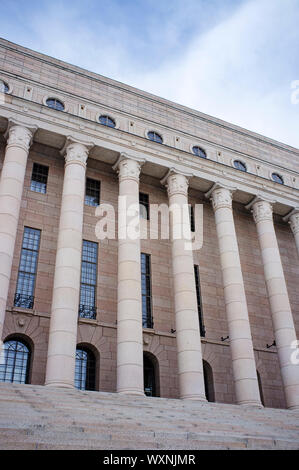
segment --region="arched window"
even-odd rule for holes
[[[47,106],[51,108],[59,111],[63,111],[65,107],[63,103],[59,100],[54,98],[48,98],[46,101]]]
[[[261,378],[259,373],[257,369],[256,373],[257,371],[257,376],[259,389],[261,402],[263,406],[265,406],[264,399],[263,391],[262,386]]]
[[[277,173],[272,173],[272,175],[271,176],[273,181],[276,182],[280,184],[284,184],[284,180],[283,180],[282,176],[281,176]]]
[[[192,150],[194,154],[195,155],[202,158],[207,158],[206,153],[203,149],[198,146],[193,146]]]
[[[9,87],[7,83],[1,80],[0,81],[0,92],[4,93],[8,93],[9,91]]]
[[[144,362],[144,392],[146,396],[159,396],[159,371],[158,362],[155,357],[151,353],[145,352],[143,356]]]
[[[215,396],[214,387],[213,374],[212,369],[210,365],[207,361],[203,360],[203,369],[204,377],[205,391],[206,397],[209,402],[215,402]]]
[[[114,128],[116,125],[115,121],[113,119],[106,115],[101,115],[99,118],[99,122],[103,125]]]
[[[163,140],[161,136],[157,133],[153,131],[149,131],[147,135],[149,140],[159,143],[163,144]]]
[[[235,160],[233,163],[235,168],[241,171],[246,172],[247,170],[245,163],[243,163],[243,162],[239,160]]]
[[[29,382],[29,378],[30,356],[31,353],[30,348],[24,341],[17,338],[12,338],[4,342],[2,351],[0,357],[0,381],[4,382],[19,383],[25,384]]]
[[[95,390],[96,388],[95,384],[96,374],[96,359],[94,353],[89,349],[83,346],[78,346],[76,350],[75,376],[75,387],[80,390]]]

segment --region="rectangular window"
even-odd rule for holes
[[[190,222],[190,226],[191,232],[195,232],[195,224],[194,207],[191,205],[189,205],[189,210]]]
[[[82,254],[81,271],[80,299],[79,312],[79,316],[82,318],[96,319],[96,295],[97,273],[98,245],[97,243],[83,240]]]
[[[29,309],[33,309],[34,299],[34,292],[38,258],[41,231],[37,229],[33,229],[25,226],[24,231],[20,262],[18,276],[16,291],[14,301],[15,306]]]
[[[91,206],[95,206],[99,205],[100,201],[100,181],[95,180],[88,178],[86,180],[85,202],[86,205]]]
[[[142,297],[142,319],[144,328],[153,328],[152,309],[151,286],[151,280],[150,259],[150,255],[141,253],[141,275]]]
[[[149,220],[149,198],[148,194],[140,193],[139,194],[140,213],[140,217],[144,219]]]
[[[194,265],[195,282],[196,286],[197,302],[199,319],[200,333],[202,337],[205,337],[205,329],[203,321],[202,301],[201,299],[200,280],[199,271],[199,267],[198,265]]]
[[[45,194],[47,189],[48,169],[48,167],[34,162],[33,166],[30,189],[33,191]]]

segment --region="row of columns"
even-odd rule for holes
[[[55,269],[46,376],[46,385],[53,386],[74,387],[75,355],[77,334],[84,198],[86,166],[89,149],[94,145],[68,139],[63,152],[65,159],[65,169]],[[232,189],[215,184],[206,196],[211,199],[215,216],[233,366],[233,373],[237,403],[244,405],[261,406],[250,325],[232,208]],[[126,236],[118,242],[117,372],[117,389],[119,393],[143,395],[143,348],[140,261],[140,238],[132,239]],[[299,409],[299,366],[294,364],[291,360],[296,334],[274,227],[271,201],[256,198],[247,207],[252,210],[257,229],[283,382],[288,409]],[[201,347],[192,251],[184,249],[190,235],[188,222],[183,232],[185,238],[171,240],[179,381],[181,398],[205,400]],[[0,184],[0,338],[2,334],[23,186],[28,155],[35,128],[11,122],[8,132],[8,139]],[[122,154],[114,168],[119,174],[119,195],[127,197],[127,205],[139,206],[139,177],[143,160]],[[188,176],[171,170],[163,181],[167,188],[170,205],[177,204],[180,208],[188,204]],[[294,211],[289,220],[299,252],[299,221],[298,212]],[[124,219],[121,207],[119,213],[119,230],[127,230],[122,225]],[[173,230],[176,222],[172,217]]]

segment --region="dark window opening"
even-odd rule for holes
[[[202,158],[208,158],[206,157],[206,153],[203,149],[198,146],[193,146],[192,150],[194,154],[195,155]]]
[[[273,181],[278,183],[280,184],[284,184],[283,178],[278,174],[276,173],[272,173],[272,179]]]
[[[258,371],[256,371],[257,373],[258,384],[260,395],[261,402],[264,407],[265,405],[263,392],[261,379],[260,375]]]
[[[114,128],[116,125],[115,121],[113,119],[106,115],[101,115],[99,118],[99,122],[103,125]]]
[[[152,360],[150,353],[144,353],[143,357],[144,365],[144,392],[146,396],[159,396],[159,392],[158,388],[159,388],[158,366],[157,361],[153,358]]]
[[[25,227],[24,231],[20,262],[14,304],[17,307],[32,309],[34,302],[34,293],[38,258],[41,230]]]
[[[148,194],[140,193],[139,192],[139,197],[140,213],[140,217],[144,219],[149,220],[149,198]]]
[[[89,206],[98,206],[100,202],[100,181],[95,180],[88,178],[86,179],[85,200],[85,204]]]
[[[24,384],[29,383],[29,377],[30,355],[31,352],[29,346],[19,339],[11,339],[4,342],[2,350],[0,357],[0,381],[3,382],[17,383]]]
[[[150,255],[141,253],[141,275],[142,297],[142,316],[143,328],[153,328],[152,309],[151,286],[151,278],[150,259]]]
[[[98,245],[97,243],[83,240],[82,252],[81,273],[80,298],[79,311],[79,317],[83,318],[96,319],[96,295],[97,273]]]
[[[189,210],[190,222],[190,226],[191,232],[195,232],[195,220],[194,207],[191,205],[189,205]]]
[[[205,338],[206,331],[205,333],[205,329],[203,317],[202,304],[201,294],[200,283],[199,267],[198,265],[194,265],[195,284],[196,286],[197,303],[199,320],[200,332],[201,336]]]
[[[75,387],[80,390],[89,390],[94,391],[96,388],[96,361],[95,356],[92,351],[82,346],[78,346],[76,350],[75,376]]]
[[[235,160],[233,163],[235,168],[241,171],[246,172],[247,170],[246,166],[243,162],[239,160]]]
[[[163,142],[163,140],[161,136],[157,133],[153,131],[149,131],[147,135],[148,135],[148,139],[155,142],[162,144]]]
[[[215,396],[214,387],[213,374],[212,369],[209,363],[204,360],[203,361],[203,367],[204,379],[205,391],[206,397],[209,402],[215,402]]]
[[[0,92],[4,93],[8,93],[9,92],[9,88],[8,84],[1,80],[0,81]]]
[[[48,167],[34,162],[33,166],[30,189],[33,191],[45,194],[47,189],[48,169]]]
[[[63,111],[65,107],[64,108],[64,104],[59,100],[54,98],[50,98],[46,100],[46,103],[48,107],[59,111]]]

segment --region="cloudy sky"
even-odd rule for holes
[[[14,42],[137,87],[289,144],[299,148],[299,92],[297,96],[298,104],[292,103],[292,85],[299,87],[299,0],[79,0],[10,0],[1,4],[1,36]]]

